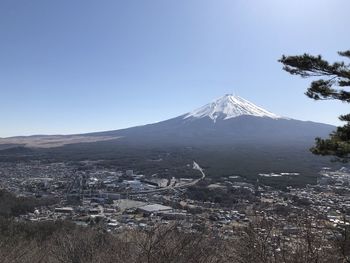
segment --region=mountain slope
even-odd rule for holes
[[[325,137],[336,127],[319,123],[289,119],[267,111],[237,96],[226,95],[200,108],[172,119],[152,124],[119,130],[68,136],[35,136],[4,139],[0,140],[0,161],[41,159],[64,161],[84,160],[88,159],[105,160],[125,169],[133,168],[148,174],[160,173],[165,176],[183,176],[189,162],[196,159],[206,171],[207,177],[218,177],[234,175],[238,175],[251,182],[255,181],[259,173],[298,172],[300,176],[291,178],[269,179],[271,185],[280,186],[284,185],[314,183],[317,174],[323,166],[329,166],[329,158],[322,158],[311,154],[308,149],[313,145],[315,137]]]
[[[289,119],[267,111],[240,97],[231,95],[226,95],[208,104],[193,111],[172,119],[152,124],[119,130],[76,135],[58,136],[40,136],[16,137],[5,139],[0,139],[0,148],[11,148],[11,145],[16,146],[47,148],[80,143],[90,143],[102,141],[113,141],[113,143],[139,145],[207,145],[244,144],[254,144],[258,143],[269,144],[300,144],[311,145],[315,137],[325,137],[335,128],[330,125],[312,122]]]
[[[248,143],[292,144],[296,143],[309,145],[313,142],[315,137],[323,137],[328,135],[334,128],[334,126],[314,122],[294,120],[277,115],[261,108],[237,96],[226,95],[198,109],[175,118],[157,123],[120,130],[89,134],[92,136],[116,136],[121,137],[120,141],[136,144],[144,143],[149,144],[155,143],[188,145],[215,144]]]

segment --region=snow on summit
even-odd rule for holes
[[[185,115],[184,119],[193,118],[201,118],[208,117],[214,121],[215,123],[218,118],[224,120],[233,118],[244,115],[247,115],[259,117],[266,117],[276,119],[283,118],[277,115],[257,106],[250,102],[240,97],[230,94],[224,96]]]

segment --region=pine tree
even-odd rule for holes
[[[312,81],[310,86],[305,93],[309,98],[316,100],[338,100],[346,103],[350,103],[350,65],[343,62],[330,63],[322,58],[321,56],[314,56],[307,54],[297,56],[283,56],[279,61],[284,65],[283,69],[293,75],[298,75],[304,78],[315,77],[319,79]],[[350,113],[339,117],[340,120],[347,123],[343,126],[337,127],[336,131],[330,134],[329,138],[326,139],[316,138],[316,144],[311,150],[314,154],[323,155],[335,156],[337,160],[345,162],[350,161]],[[339,55],[350,60],[350,50],[342,52],[338,52]]]

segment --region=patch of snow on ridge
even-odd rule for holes
[[[184,119],[191,118],[201,118],[208,117],[214,121],[215,123],[217,119],[225,120],[229,119],[244,115],[247,115],[259,117],[266,117],[275,119],[279,119],[283,117],[277,115],[257,106],[250,102],[238,96],[228,94],[224,96],[187,114],[185,115]]]

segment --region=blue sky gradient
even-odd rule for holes
[[[337,116],[349,111],[349,105],[333,102],[315,102],[307,98],[304,93],[310,81],[286,74],[277,60],[284,54],[292,55],[305,53],[320,54],[331,61],[338,60],[337,51],[350,49],[349,19],[350,1],[346,0],[143,0],[101,0],[62,0],[58,1],[38,0],[1,0],[0,8],[0,137],[35,134],[66,134],[117,129],[164,120],[187,112],[227,93],[235,93],[277,114],[298,119],[338,124]]]

